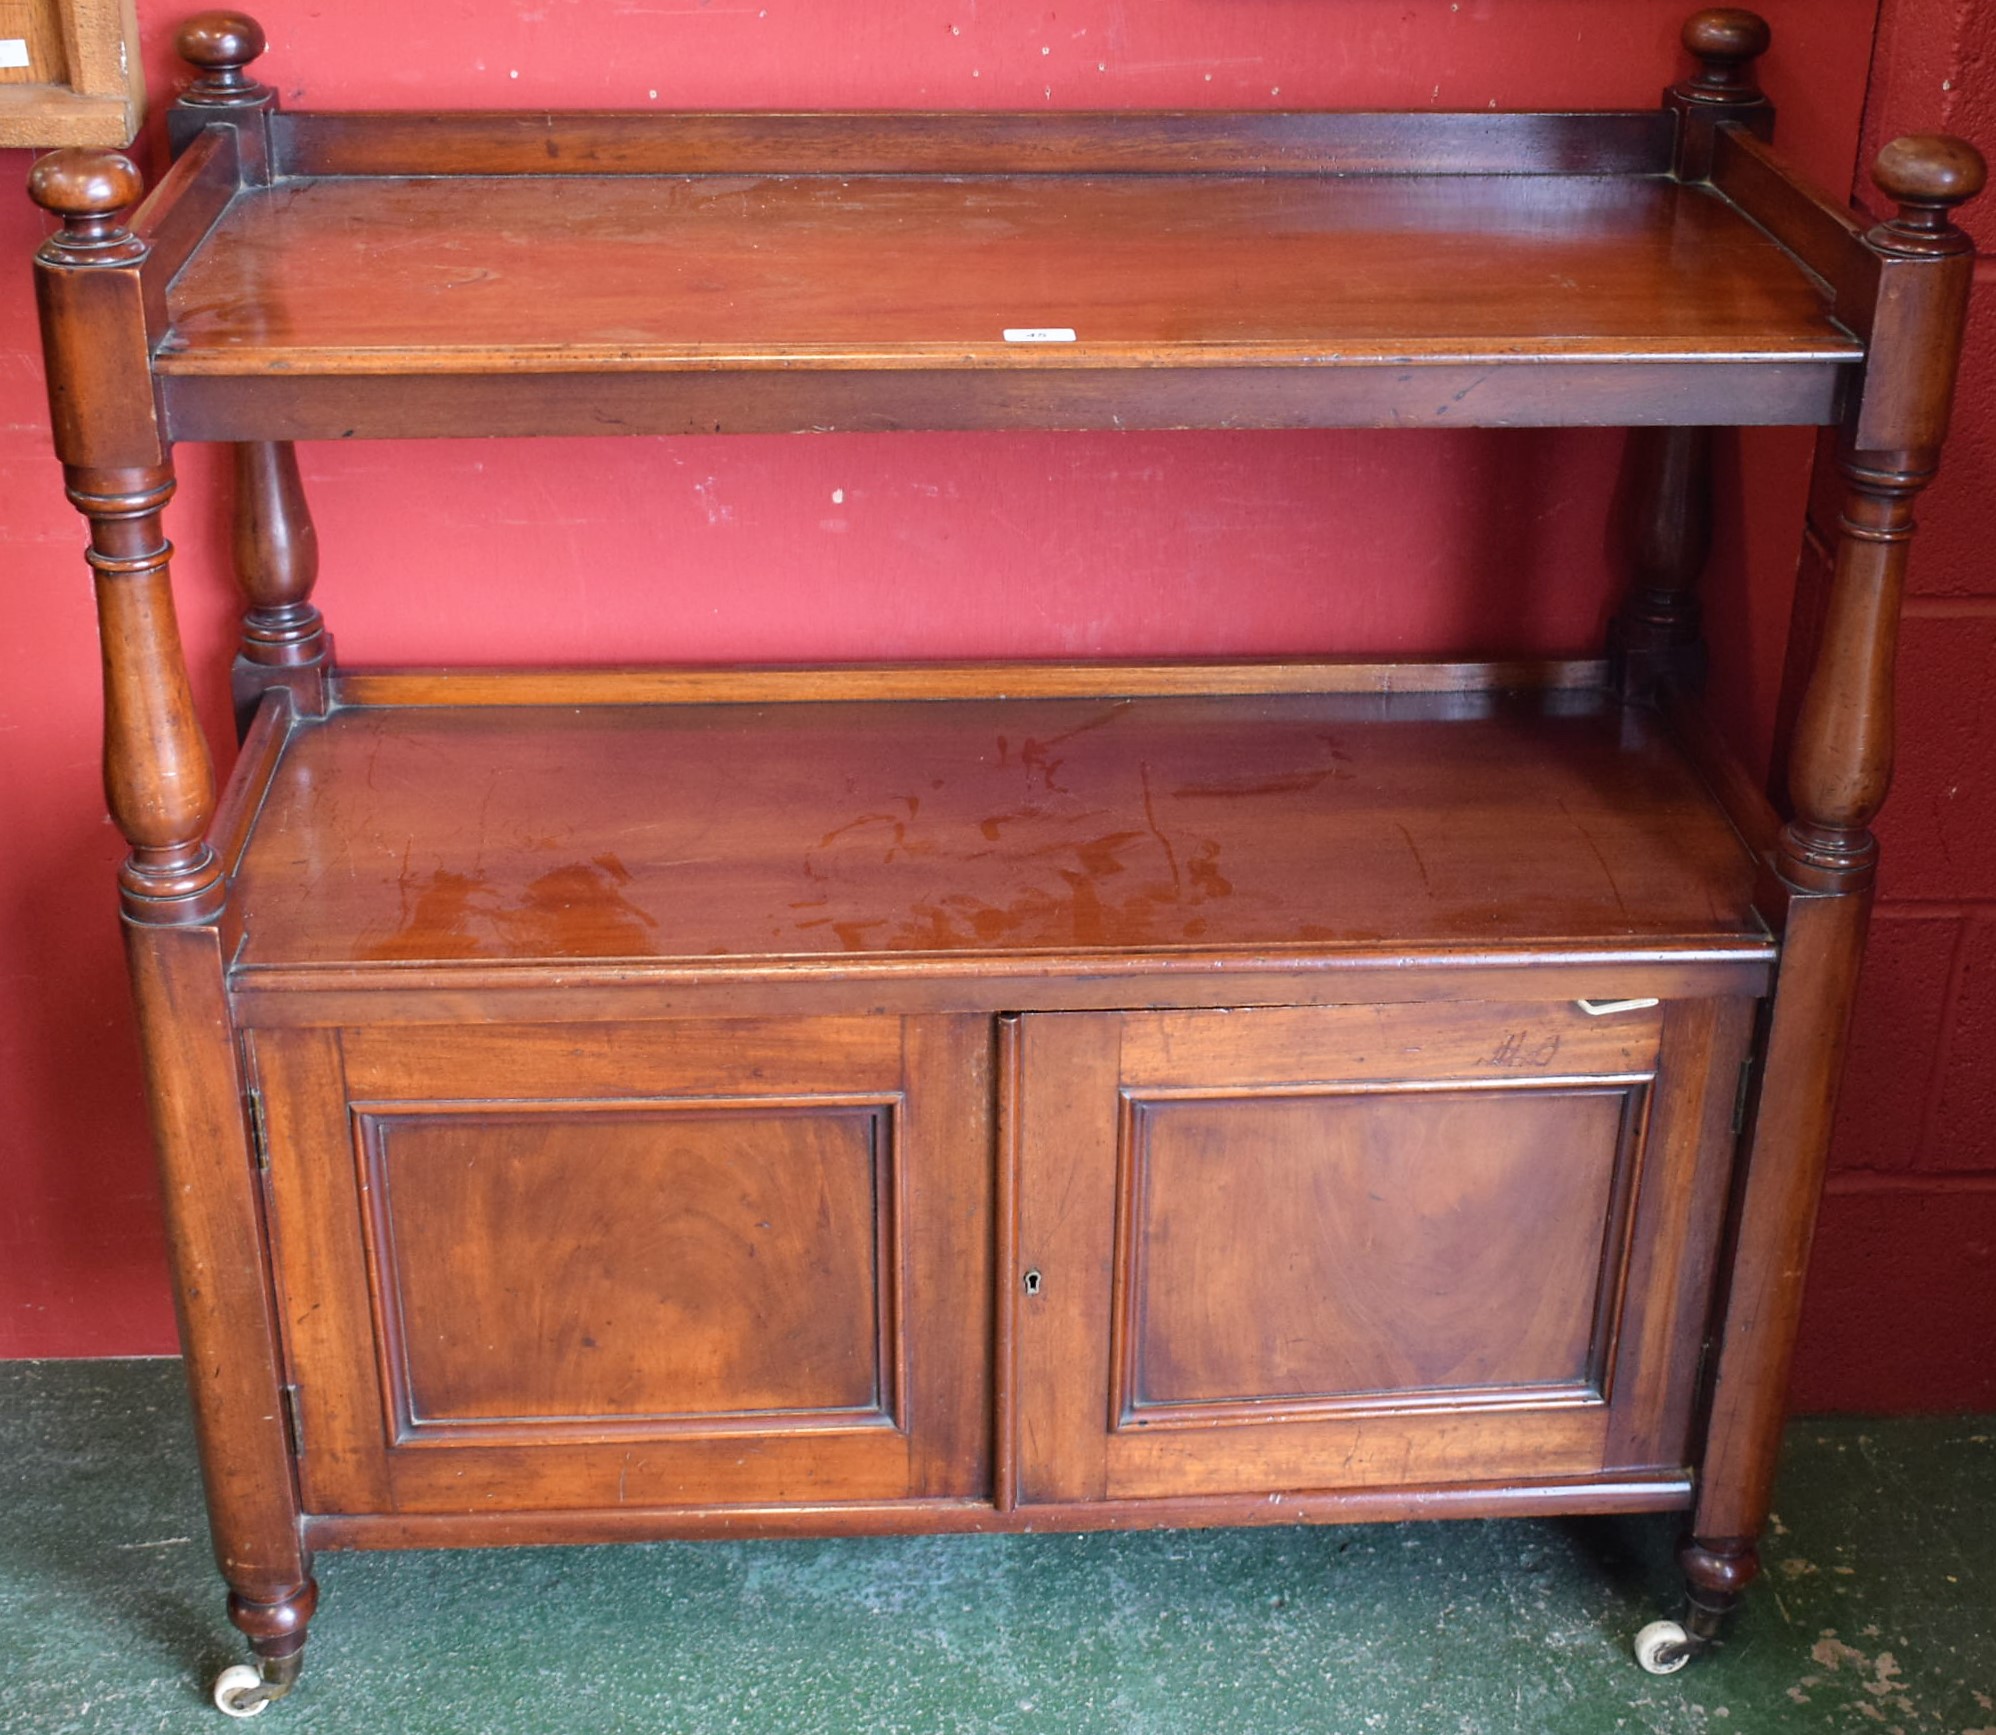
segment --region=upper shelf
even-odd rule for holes
[[[1655,111],[1554,113],[286,113],[247,70],[265,48],[262,30],[240,13],[204,13],[183,27],[178,45],[199,73],[168,115],[176,162],[126,228],[118,219],[138,179],[123,158],[78,152],[37,165],[32,191],[65,225],[40,251],[54,343],[77,342],[73,371],[118,379],[120,413],[83,428],[58,404],[58,447],[84,467],[130,467],[172,440],[817,430],[1845,423],[1858,450],[1930,445],[1945,419],[1944,395],[1919,390],[1929,360],[1895,279],[1971,248],[1948,214],[1982,185],[1981,159],[1958,139],[1901,139],[1880,155],[1876,180],[1899,214],[1873,226],[1796,178],[1764,142],[1773,116],[1752,74],[1769,32],[1753,15],[1724,7],[1695,14],[1682,35],[1695,67]],[[128,277],[115,359],[84,327],[109,312],[85,281],[108,266]],[[1950,296],[1966,281],[1954,265],[1929,279]]]
[[[1822,423],[1836,419],[1867,351],[1824,260],[1719,182],[1679,179],[1671,114],[561,115],[234,114],[204,127],[199,110],[177,116],[189,146],[133,226],[152,247],[152,355],[170,435],[179,439],[903,428]]]
[[[708,369],[1007,369],[1511,365],[1526,362],[1845,362],[1863,353],[1792,258],[1711,191],[1659,177],[1238,175],[1202,174],[964,176],[702,175],[296,179],[240,195],[171,290],[159,371],[173,375],[339,374],[650,373]]]
[[[1900,139],[1880,154],[1873,178],[1899,212],[1874,226],[1806,186],[1764,142],[1773,117],[1752,72],[1770,34],[1753,14],[1725,7],[1694,14],[1682,36],[1696,69],[1648,113],[285,113],[247,70],[265,48],[262,29],[232,11],[190,19],[178,45],[199,73],[168,116],[176,162],[125,227],[137,170],[110,153],[66,152],[36,165],[30,190],[64,225],[39,252],[61,455],[86,469],[143,466],[173,440],[894,429],[1843,424],[1856,451],[1897,451],[1937,444],[1947,419],[1922,299],[1965,297],[1970,241],[1949,215],[1985,178],[1974,148],[1944,136]],[[83,425],[59,382],[71,375],[117,390]]]

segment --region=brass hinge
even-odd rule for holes
[[[294,1459],[302,1458],[304,1451],[304,1440],[300,1406],[299,1388],[294,1384],[286,1384],[280,1387],[281,1404],[288,1446]]]
[[[1741,1062],[1732,1121],[1732,1130],[1735,1136],[1743,1134],[1745,1130],[1751,1093],[1754,1062],[1751,1056]]]
[[[269,1139],[263,1094],[259,1086],[251,1085],[246,1092],[246,1103],[255,1164],[259,1171],[267,1171],[269,1166]]]

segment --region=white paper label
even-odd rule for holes
[[[20,38],[0,38],[0,69],[26,69],[31,64],[27,40]]]
[[[1008,343],[1071,343],[1076,341],[1076,332],[1070,328],[1006,328],[1003,332],[1004,341]]]

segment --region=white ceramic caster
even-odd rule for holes
[[[1695,1650],[1684,1627],[1676,1621],[1660,1620],[1648,1624],[1637,1633],[1633,1641],[1634,1655],[1641,1668],[1652,1675],[1669,1675],[1682,1669],[1690,1662]]]
[[[224,1669],[216,1679],[213,1690],[213,1702],[225,1715],[240,1719],[260,1715],[271,1701],[265,1692],[261,1672],[254,1666],[236,1664]]]

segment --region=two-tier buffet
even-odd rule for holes
[[[1686,27],[1693,67],[1655,111],[1565,114],[288,114],[248,72],[263,36],[239,14],[202,14],[179,39],[199,75],[170,116],[176,160],[148,198],[125,158],[70,149],[35,166],[33,195],[62,221],[37,256],[56,444],[89,534],[103,633],[109,803],[132,849],[119,878],[216,1552],[257,1665],[226,1672],[217,1702],[249,1715],[298,1679],[320,1549],[689,1536],[1219,1524],[1675,1509],[1691,1614],[1641,1636],[1643,1662],[1668,1670],[1708,1643],[1754,1573],[1892,751],[1892,640],[1915,499],[1939,460],[1971,263],[1950,210],[1982,186],[1982,161],[1959,140],[1902,139],[1875,170],[1899,214],[1874,226],[1800,184],[1770,147],[1758,18],[1714,10]],[[1633,581],[1599,659],[1270,662],[440,671],[341,669],[311,598],[318,559],[292,441],[373,437],[921,430],[1581,425],[1633,427]],[[1706,719],[1696,582],[1710,539],[1711,428],[1752,423],[1840,427],[1844,507],[1833,590],[1805,674],[1776,811]],[[179,441],[236,449],[242,748],[218,798],[177,640],[162,523]]]

